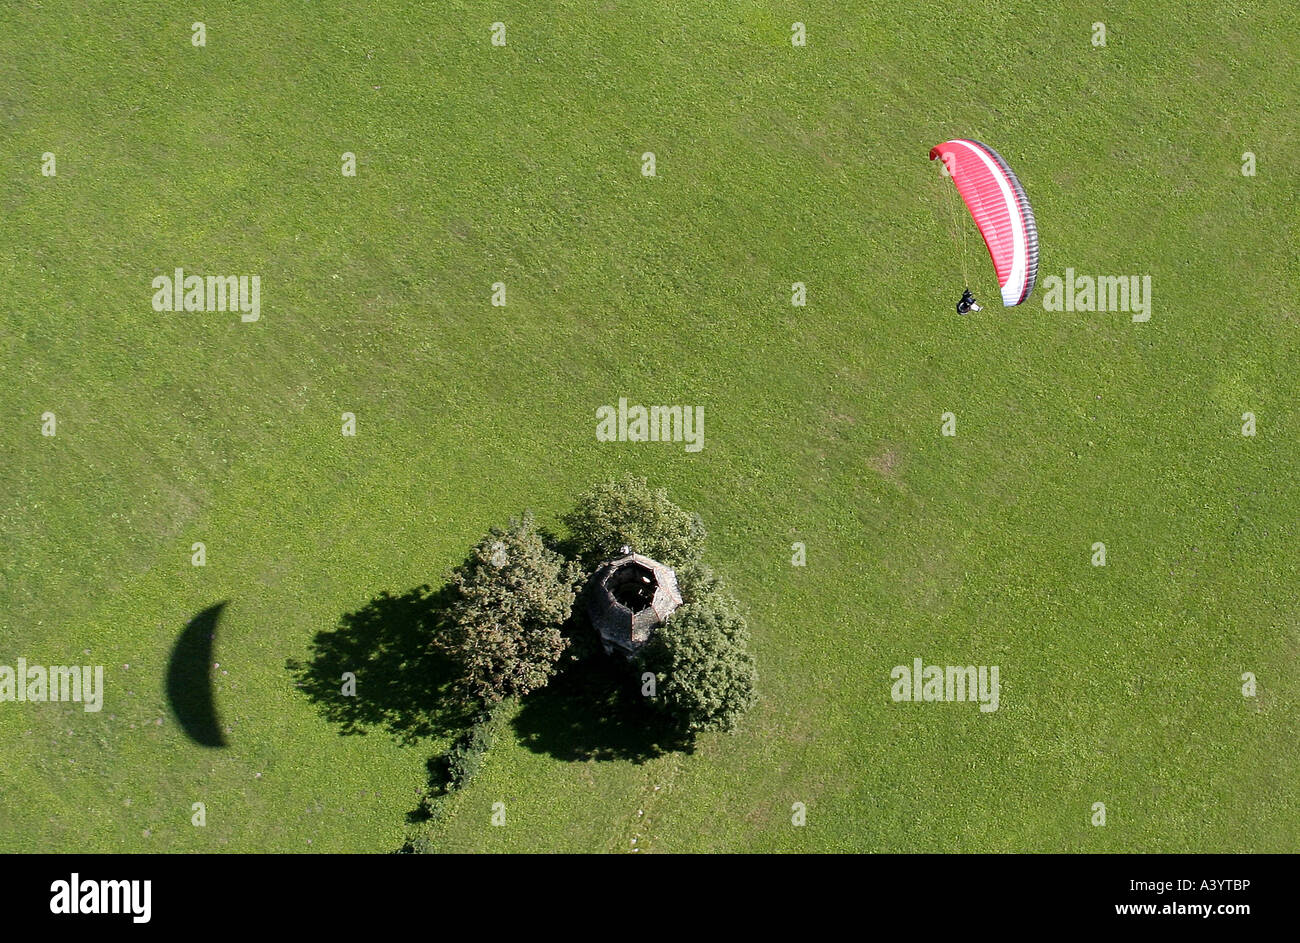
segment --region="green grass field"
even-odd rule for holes
[[[0,702],[0,851],[389,852],[400,846],[437,737],[408,741],[381,724],[347,734],[298,688],[286,663],[378,593],[438,582],[488,528],[530,507],[549,526],[601,477],[641,473],[705,519],[710,561],[748,605],[762,698],[736,734],[702,736],[695,751],[642,761],[603,754],[601,720],[526,703],[431,838],[444,851],[1300,851],[1300,460],[1300,205],[1297,198],[1300,18],[1284,0],[1245,0],[1229,12],[1164,0],[1119,3],[875,4],[858,14],[830,2],[470,4],[242,2],[183,13],[165,2],[7,3],[0,12],[0,664],[104,664],[105,707]],[[1046,274],[1151,275],[1152,317],[1001,307],[983,247],[970,258],[984,313],[956,318],[961,263],[929,147],[955,135],[987,141],[1015,167],[1036,209]],[[212,672],[226,748],[195,745],[174,720],[164,691],[169,655],[188,619],[223,601]],[[931,664],[1000,665],[1001,708],[892,702],[889,669],[919,656]],[[151,279],[174,270],[262,276],[261,316],[153,311]],[[618,401],[702,406],[706,446],[596,442],[594,409]],[[807,283],[807,307],[791,306],[791,283]],[[205,21],[207,47],[190,44],[192,21]],[[792,22],[807,23],[808,46],[790,43]],[[940,436],[945,411],[957,414],[957,437]],[[1107,566],[1089,565],[1094,542],[1107,544]],[[193,542],[206,543],[207,566],[190,565]],[[791,566],[792,543],[806,543],[807,566]],[[357,436],[340,435],[343,412],[357,415]],[[493,283],[507,284],[507,306],[490,305]],[[1257,697],[1242,697],[1242,673],[1258,677]],[[505,47],[491,45],[492,22],[507,24]]]

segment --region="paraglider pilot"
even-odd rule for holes
[[[956,305],[956,311],[960,316],[972,311],[977,312],[982,310],[969,288],[970,287],[966,287],[961,298]]]

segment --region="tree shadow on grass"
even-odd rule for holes
[[[426,584],[396,596],[384,591],[357,611],[343,615],[335,628],[316,633],[309,660],[286,663],[299,687],[346,736],[384,729],[404,742],[468,736],[484,707],[466,701],[457,689],[459,665],[433,644],[437,623],[452,599],[449,584],[434,591]],[[625,760],[642,763],[672,751],[693,752],[693,741],[665,720],[640,693],[638,673],[620,657],[602,654],[598,642],[588,638],[572,647],[579,660],[568,660],[547,686],[524,697],[510,725],[526,748],[566,762]],[[448,773],[448,752],[429,759],[430,794],[440,795]],[[356,696],[344,695],[345,672],[356,675]],[[578,619],[578,634],[593,631]]]
[[[693,752],[693,743],[651,708],[639,690],[637,673],[620,658],[601,653],[567,666],[544,688],[525,697],[512,725],[522,744],[534,752],[547,754],[566,762],[626,760],[639,764],[673,751]]]
[[[357,611],[343,615],[337,628],[316,634],[308,662],[288,661],[299,687],[345,735],[364,734],[373,728],[385,729],[405,743],[457,734],[471,721],[470,710],[453,688],[458,675],[455,662],[432,644],[438,615],[447,606],[450,590],[446,586],[434,591],[426,584],[396,596],[385,591]],[[344,672],[355,674],[356,696],[343,694]]]

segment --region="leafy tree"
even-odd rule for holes
[[[715,595],[730,596],[721,580],[708,565],[696,560],[675,568],[679,590],[685,603],[690,603],[698,599]]]
[[[587,593],[591,591],[590,586],[585,586],[578,592],[571,619],[561,629],[567,643],[562,661],[569,664],[585,661],[592,658],[602,652],[598,634],[589,617]]]
[[[656,674],[658,689],[653,703],[670,716],[681,729],[691,733],[707,730],[732,730],[757,699],[757,674],[754,660],[748,649],[748,627],[737,602],[705,567],[693,571],[692,597],[674,612],[665,625],[659,627],[638,655],[641,667]]]
[[[545,546],[530,514],[521,521],[512,521],[507,529],[493,528],[453,573],[449,586],[451,601],[444,615],[438,641],[459,661],[464,673],[461,685],[466,694],[490,704],[540,688],[547,683],[567,642],[560,630],[572,611],[581,570]]]
[[[598,485],[580,497],[576,508],[563,519],[570,532],[574,551],[589,568],[619,555],[624,545],[674,568],[699,561],[704,546],[705,531],[699,516],[686,512],[671,501],[664,489],[652,489],[644,478],[630,476],[619,480],[610,480]]]
[[[463,788],[478,774],[494,741],[497,716],[488,711],[476,719],[469,729],[460,736],[445,755],[446,773],[445,792],[449,794]]]

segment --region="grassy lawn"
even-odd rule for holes
[[[531,507],[550,526],[582,490],[608,474],[641,473],[705,519],[710,561],[748,605],[762,698],[736,734],[702,736],[694,752],[644,760],[605,753],[608,730],[554,698],[517,708],[479,777],[455,797],[432,842],[445,851],[1295,851],[1300,849],[1300,459],[1300,199],[1296,198],[1300,24],[1289,2],[1258,0],[1222,13],[1165,0],[1096,4],[876,4],[857,14],[834,2],[532,3],[332,6],[280,0],[182,12],[161,1],[7,4],[0,21],[0,664],[103,664],[105,705],[0,703],[0,851],[394,851],[442,737],[405,738],[382,723],[346,733],[298,688],[287,664],[372,597],[438,580],[490,526]],[[1153,314],[1045,312],[1038,296],[1004,311],[984,249],[971,252],[972,284],[986,311],[958,320],[961,266],[929,147],[956,135],[987,141],[1019,172],[1043,238],[1040,274],[1151,275]],[[167,707],[168,658],[188,620],[223,601],[211,670],[226,747],[194,744]],[[1000,665],[1001,708],[892,702],[889,670],[919,656],[929,664]],[[151,280],[180,266],[190,273],[261,275],[261,316],[153,311]],[[595,408],[618,401],[702,407],[705,448],[596,441]],[[807,283],[807,307],[790,305],[791,283]],[[808,24],[808,46],[790,44],[794,20]],[[945,411],[957,414],[957,437],[939,435]],[[1107,566],[1089,565],[1094,542],[1106,542]],[[807,566],[791,567],[793,542],[807,544]],[[206,23],[207,47],[189,43],[196,19]],[[491,22],[506,23],[506,46],[491,45]],[[1258,697],[1241,696],[1245,671],[1258,677]],[[193,542],[206,544],[207,566],[190,565]],[[493,283],[506,283],[507,306],[490,305]],[[341,436],[342,413],[356,414],[357,436]]]

